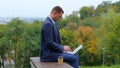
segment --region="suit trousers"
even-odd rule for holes
[[[64,56],[63,57],[63,61],[69,64],[75,68],[79,68],[79,60],[77,55],[76,54],[72,54],[64,53],[60,55]]]

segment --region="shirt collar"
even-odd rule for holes
[[[54,25],[55,23],[55,21],[49,16],[48,16],[51,20]]]

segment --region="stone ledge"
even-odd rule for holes
[[[38,57],[30,57],[30,60],[31,68],[74,68],[68,64],[64,62],[64,63],[60,65],[56,62],[40,62],[40,58]]]

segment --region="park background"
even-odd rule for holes
[[[103,65],[108,66],[112,66],[117,65],[117,67],[112,67],[115,68],[119,68],[120,62],[120,50],[119,52],[120,46],[120,18],[120,1],[115,2],[113,3],[110,1],[103,1],[103,2],[99,4],[95,9],[94,6],[83,6],[81,9],[73,11],[71,14],[67,15],[64,17],[59,21],[56,24],[59,29],[61,37],[62,45],[70,45],[72,48],[73,51],[80,43],[81,45],[82,43],[83,47],[78,53],[79,59],[79,65],[82,66],[99,66]],[[43,20],[35,20],[32,22],[28,22],[19,18],[20,17],[15,17],[17,18],[14,18],[8,22],[4,24],[0,24],[0,61],[1,59],[0,66],[4,65],[3,64],[3,62],[8,62],[12,60],[14,61],[15,65],[16,68],[30,68],[29,58],[34,56],[39,56],[40,42],[40,31],[44,18],[43,19]]]

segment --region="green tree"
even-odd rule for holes
[[[59,20],[56,24],[58,28],[59,29],[60,29],[64,28],[67,24],[67,20],[63,18]]]
[[[92,6],[89,7],[86,6],[82,7],[79,11],[81,20],[82,19],[89,17],[93,17],[94,15],[94,7]]]
[[[68,22],[72,22],[78,24],[79,16],[80,16],[78,11],[74,11],[69,15],[65,17],[67,18],[65,18]]]
[[[19,53],[21,54],[19,58],[21,58],[21,59],[22,61],[21,62],[23,63],[23,67],[28,68],[26,67],[30,67],[29,63],[27,62],[29,62],[29,58],[32,56],[39,56],[39,52],[40,46],[39,48],[40,44],[40,28],[42,23],[41,22],[37,23],[39,22],[36,23],[36,22],[29,24],[26,24],[24,30],[22,34],[22,37],[20,42],[22,46],[19,47],[23,49],[20,50],[25,52]],[[22,58],[20,57],[24,57]]]
[[[21,36],[23,31],[24,26],[23,28],[23,21],[21,20],[18,19],[20,18],[15,18],[13,19],[9,22],[7,24],[5,34],[6,39],[7,37],[7,43],[6,41],[7,45],[8,43],[9,49],[10,54],[12,50],[16,52],[15,53],[14,55],[9,54],[9,57],[13,59],[14,59],[15,63],[16,68],[18,65],[19,67],[20,61],[19,63],[20,60],[19,55],[21,54],[19,53],[21,48],[18,47],[21,46],[19,42],[21,40]]]
[[[61,37],[61,41],[63,45],[70,45],[71,46],[73,35],[72,31],[70,30],[61,29],[60,32]],[[70,42],[71,42],[71,43],[70,44]]]
[[[95,11],[96,11],[95,16],[97,16],[101,14],[102,13],[107,13],[110,7],[112,6],[111,1],[104,1],[100,4],[99,4]]]
[[[29,60],[30,57],[33,56],[39,56],[39,52],[40,40],[40,29],[42,22],[37,21],[33,21],[35,22],[29,24],[29,23],[24,22],[18,18],[15,18],[13,19],[9,22],[7,23],[6,28],[4,31],[5,31],[4,34],[5,42],[7,46],[8,49],[6,53],[8,53],[8,54],[10,58],[15,60],[15,67],[20,68],[26,68],[30,67]],[[15,54],[13,55],[12,56],[11,51],[15,51]],[[1,40],[3,40],[2,38]]]
[[[120,13],[120,1],[117,2],[112,4],[114,6],[116,6],[117,12]]]
[[[120,20],[119,19],[120,15],[119,14],[114,12],[113,10],[109,10],[109,12],[108,13],[103,15],[102,18],[102,19],[104,23],[103,25],[104,25],[106,32],[106,34],[103,38],[103,40],[101,40],[102,44],[106,49],[106,64],[109,65],[113,64],[120,63],[119,61],[120,61],[118,58],[120,57],[120,52],[119,54],[120,45],[119,47],[120,43],[120,34],[119,36],[120,30]]]

